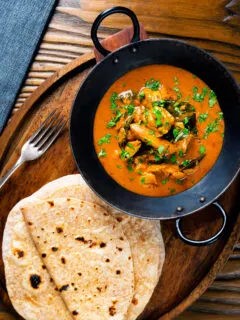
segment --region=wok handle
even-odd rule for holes
[[[102,21],[108,16],[112,14],[119,13],[125,14],[131,18],[133,25],[134,29],[134,33],[130,43],[132,43],[140,40],[140,29],[139,22],[134,12],[131,10],[125,7],[120,6],[116,6],[111,8],[104,11],[98,15],[93,24],[91,30],[91,37],[94,44],[97,50],[104,56],[108,55],[110,52],[102,46],[98,39],[97,34],[98,29]]]
[[[179,236],[181,240],[190,245],[195,246],[204,246],[209,245],[213,243],[219,239],[223,232],[226,226],[227,218],[227,217],[226,213],[224,209],[218,202],[215,202],[211,204],[215,206],[219,209],[219,211],[222,216],[222,221],[223,219],[222,225],[220,229],[215,235],[208,239],[204,240],[194,240],[186,238],[183,234],[181,230],[181,218],[177,219],[176,222],[176,228],[178,235]]]

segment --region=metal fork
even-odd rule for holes
[[[0,189],[9,178],[16,170],[20,166],[25,162],[34,160],[38,158],[47,151],[66,125],[67,121],[64,121],[64,117],[60,116],[60,112],[59,114],[56,110],[50,114],[40,127],[27,141],[23,146],[21,150],[21,154],[19,158],[15,164],[7,173],[4,177],[0,179]]]

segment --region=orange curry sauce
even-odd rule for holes
[[[99,105],[95,116],[94,125],[94,141],[95,149],[101,163],[109,175],[122,186],[131,191],[142,195],[151,196],[167,196],[178,193],[190,188],[206,175],[207,172],[212,168],[218,157],[222,148],[224,132],[224,124],[223,115],[216,99],[211,100],[211,93],[210,89],[203,81],[187,71],[173,66],[165,65],[149,65],[132,70],[117,80],[108,90],[102,99]],[[188,101],[195,108],[197,133],[188,146],[187,152],[183,155],[176,154],[175,160],[175,164],[181,163],[185,160],[197,158],[203,152],[205,156],[186,178],[180,180],[172,179],[167,175],[161,174],[157,176],[158,184],[145,184],[142,178],[141,172],[130,169],[126,160],[120,158],[121,150],[118,143],[117,138],[119,131],[116,126],[107,129],[108,122],[115,116],[114,110],[111,110],[111,97],[114,92],[118,94],[124,91],[129,90],[138,93],[151,78],[158,80],[163,87],[171,90],[175,100]],[[196,93],[202,94],[205,91],[202,101],[196,101]],[[100,139],[106,136],[111,137],[105,142],[99,143]],[[180,98],[175,96],[180,93]]]

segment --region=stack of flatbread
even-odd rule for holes
[[[22,200],[11,210],[5,228],[2,248],[6,280],[9,295],[13,305],[20,315],[26,319],[37,320],[66,320],[70,319],[85,320],[134,320],[141,314],[149,301],[160,276],[165,256],[164,246],[159,221],[150,221],[128,216],[116,210],[109,206],[95,195],[79,175],[69,175],[51,182],[44,186],[30,197]]]

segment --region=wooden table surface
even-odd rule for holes
[[[92,44],[90,36],[90,29],[92,23],[99,12],[114,5],[124,5],[134,10],[140,20],[144,25],[150,37],[168,37],[186,40],[207,50],[223,62],[240,83],[240,0],[200,0],[196,1],[186,0],[150,0],[146,1],[134,0],[126,0],[122,1],[112,0],[107,1],[101,0],[60,0],[49,25],[21,92],[16,102],[14,112],[18,112],[26,98],[54,72],[76,58],[92,49]],[[235,247],[229,260],[225,267],[205,294],[177,319],[179,320],[221,320],[240,319],[240,242]],[[120,15],[108,17],[99,32],[99,38],[103,38],[131,24],[127,17]]]

